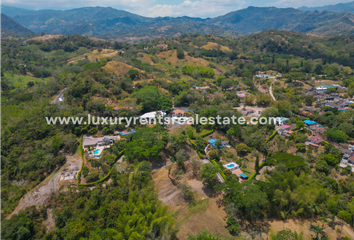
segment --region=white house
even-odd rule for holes
[[[318,86],[320,87],[316,87],[316,93],[321,93],[326,92],[328,88],[323,86]]]
[[[140,119],[144,119],[145,121],[149,121],[157,119],[160,117],[163,117],[167,114],[165,112],[161,111],[152,111],[154,112],[149,112],[144,114],[139,117]]]

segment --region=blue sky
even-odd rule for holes
[[[354,1],[352,0],[292,0],[252,0],[98,0],[100,1],[94,0],[2,0],[2,4],[5,5],[36,10],[43,9],[52,9],[63,10],[91,6],[95,6],[112,7],[117,9],[124,10],[144,16],[152,17],[165,16],[175,16],[206,17],[213,17],[225,14],[229,12],[253,6],[265,7],[269,6],[282,7],[296,7],[306,6],[310,7],[328,5]]]

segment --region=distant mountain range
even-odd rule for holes
[[[12,18],[32,31],[38,33],[44,32],[68,35],[69,34],[78,34],[103,38],[127,40],[132,37],[136,40],[143,39],[148,39],[160,37],[176,37],[188,33],[197,33],[205,34],[212,33],[217,35],[230,36],[241,36],[259,32],[270,29],[286,30],[325,36],[342,35],[350,35],[354,34],[354,15],[350,13],[319,12],[303,11],[292,8],[258,7],[252,7],[232,12],[222,16],[206,19],[186,17],[163,17],[151,18],[108,7],[87,7],[63,11],[55,10],[42,10],[36,11],[4,6],[2,6],[2,12]]]
[[[302,7],[298,8],[298,10],[307,11],[321,11],[338,12],[336,13],[342,12],[346,12],[353,13],[354,15],[354,0],[353,2],[345,3],[341,3],[334,5],[328,5],[320,7]]]

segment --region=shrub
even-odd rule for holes
[[[342,219],[347,223],[350,223],[351,221],[351,214],[345,210],[343,210],[339,212],[337,216]]]
[[[203,134],[201,134],[202,139],[203,138],[213,133],[214,131],[214,129],[210,131]]]
[[[272,133],[273,134],[269,136],[265,142],[266,143],[271,140],[276,136],[277,132],[276,130]]]
[[[83,167],[82,169],[82,173],[85,178],[88,174],[89,172],[89,171],[88,167]]]

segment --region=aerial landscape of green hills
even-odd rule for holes
[[[354,240],[354,40],[352,2],[315,8],[316,3],[309,1],[307,7],[298,8],[302,1],[283,0],[276,2],[254,0],[237,6],[238,1],[184,0],[181,4],[167,0],[155,0],[141,7],[142,1],[101,1],[102,7],[92,7],[93,1],[71,0],[3,0],[1,20],[1,152],[1,217],[0,239],[9,240],[299,240]],[[328,4],[338,0],[326,0]]]

